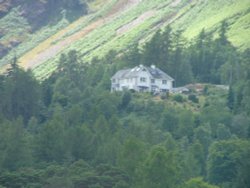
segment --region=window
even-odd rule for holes
[[[167,84],[167,80],[162,80],[162,84],[166,85]]]
[[[112,79],[112,82],[115,83],[117,81],[114,79]]]
[[[151,79],[151,83],[155,83],[155,79]]]
[[[140,80],[140,82],[146,82],[146,78],[145,77],[141,77]]]

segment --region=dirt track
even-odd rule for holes
[[[74,34],[57,43],[42,51],[36,54],[33,58],[26,62],[21,62],[20,65],[26,69],[30,68],[31,69],[39,65],[53,57],[61,51],[67,47],[74,42],[85,36],[92,31],[97,28],[101,26],[107,22],[113,19],[114,19],[117,14],[125,11],[132,7],[137,5],[141,0],[120,0],[111,10],[105,17],[101,18]]]

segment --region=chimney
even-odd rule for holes
[[[151,65],[151,68],[154,69],[157,67],[155,65]]]

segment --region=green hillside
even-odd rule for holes
[[[119,53],[127,49],[131,45],[138,41],[143,44],[154,32],[160,28],[164,29],[166,25],[171,24],[174,29],[184,31],[184,36],[188,39],[193,39],[204,28],[208,31],[216,34],[218,28],[221,21],[226,20],[229,25],[228,35],[231,42],[240,49],[247,49],[250,45],[250,18],[250,2],[246,0],[237,1],[218,0],[204,1],[200,0],[177,0],[173,1],[167,0],[110,0],[103,3],[105,1],[95,1],[90,4],[90,8],[92,13],[70,24],[66,20],[58,22],[55,26],[43,28],[33,35],[32,39],[19,45],[15,48],[15,52],[20,59],[21,64],[26,68],[33,68],[38,76],[44,76],[56,68],[56,64],[60,54],[68,52],[70,50],[75,49],[80,52],[82,58],[85,62],[89,62],[93,57],[102,57],[111,50],[115,50]],[[1,59],[0,63],[4,65],[13,55],[13,52]],[[49,38],[42,42],[44,38]],[[61,27],[65,29],[60,31]]]
[[[6,70],[0,77],[0,188],[250,188],[250,91],[249,0],[107,0],[0,0],[0,72]]]

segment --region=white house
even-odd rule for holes
[[[111,79],[111,91],[136,90],[134,91],[143,92],[166,92],[172,90],[173,86],[173,83],[174,79],[168,75],[158,68],[153,65],[149,67],[141,65],[135,67],[131,69],[126,69],[118,71]]]

